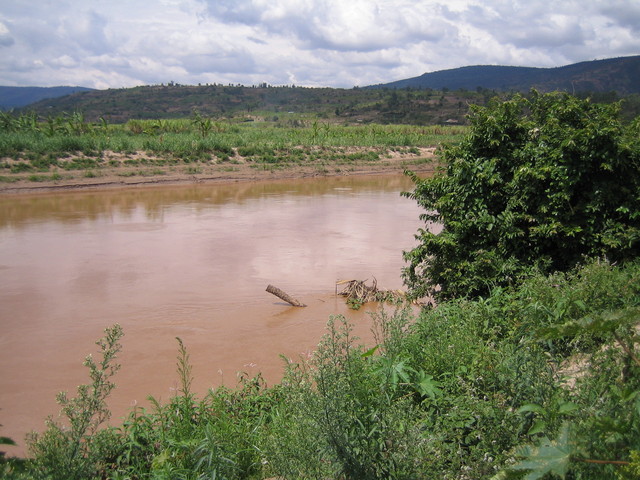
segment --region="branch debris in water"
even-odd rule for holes
[[[352,304],[362,304],[377,301],[397,301],[405,299],[405,293],[399,290],[386,290],[378,289],[377,284],[377,280],[373,277],[372,286],[366,285],[366,280],[362,281],[358,280],[341,280],[336,282],[336,294],[347,297],[347,303]],[[342,290],[338,292],[338,285],[343,285]]]

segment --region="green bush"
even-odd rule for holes
[[[404,380],[401,362],[387,357],[377,357],[356,344],[357,339],[351,333],[352,327],[342,316],[329,319],[328,330],[309,364],[289,369],[289,376],[282,382],[293,387],[285,389],[285,408],[279,409],[272,431],[276,439],[272,442],[285,448],[272,446],[272,461],[275,474],[291,478],[399,479],[422,478],[422,457],[425,452],[426,438],[422,435],[419,412],[409,396],[401,395],[397,385]],[[389,374],[397,367],[401,374],[392,380]]]
[[[640,441],[640,371],[637,326],[640,321],[640,264],[634,261],[621,269],[599,262],[568,273],[548,277],[534,276],[513,292],[495,288],[486,299],[449,301],[423,313],[401,343],[408,368],[422,368],[439,382],[440,393],[434,402],[422,403],[428,418],[424,423],[435,460],[426,478],[491,478],[503,469],[502,478],[522,478],[518,475],[507,477],[506,466],[515,465],[521,470],[531,470],[531,478],[540,478],[549,472],[544,456],[553,448],[553,455],[570,452],[566,458],[560,458],[567,478],[595,479],[614,478],[620,467],[615,461],[627,462]],[[455,477],[456,472],[467,476]]]
[[[605,258],[613,262],[621,262],[636,257],[640,249],[640,119],[625,127],[618,118],[618,105],[599,105],[564,94],[540,95],[534,92],[529,100],[521,96],[483,108],[472,107],[470,134],[459,144],[445,148],[442,153],[447,167],[432,179],[422,180],[409,172],[415,183],[415,190],[406,194],[426,210],[422,217],[428,227],[439,223],[443,228],[441,233],[433,233],[427,228],[418,231],[419,246],[403,254],[409,265],[404,272],[404,277],[414,296],[434,295],[438,299],[486,295],[492,288],[516,284],[533,269],[546,273],[569,270],[589,257]]]

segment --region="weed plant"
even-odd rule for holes
[[[38,478],[69,479],[81,479],[102,477],[104,472],[112,468],[112,463],[120,452],[116,431],[111,428],[99,428],[111,415],[105,401],[115,386],[112,379],[121,366],[115,361],[121,349],[120,340],[124,332],[118,324],[105,330],[105,336],[96,343],[100,348],[101,359],[96,362],[90,354],[83,363],[88,368],[91,383],[78,386],[77,397],[68,397],[66,392],[59,393],[56,399],[61,408],[61,416],[65,421],[48,418],[46,431],[41,434],[34,433],[29,436],[28,441],[30,453],[33,458],[32,470]]]
[[[288,447],[280,451],[273,446],[273,463],[283,469],[276,472],[289,478],[381,478],[419,478],[419,461],[425,452],[425,439],[421,433],[420,420],[421,414],[408,397],[396,394],[395,387],[377,358],[363,350],[351,333],[351,325],[342,317],[330,318],[327,333],[321,342],[313,359],[306,365],[289,366],[286,383],[292,385],[292,398],[285,403],[293,405],[287,413],[281,411],[278,420],[290,425],[302,424],[300,429],[291,427],[287,431],[288,439],[281,436],[284,425],[276,424],[274,445],[284,444]],[[296,451],[296,445],[305,446]]]

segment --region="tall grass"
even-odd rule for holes
[[[42,154],[49,152],[100,152],[108,150],[116,152],[145,151],[160,153],[196,154],[200,152],[214,153],[219,151],[229,153],[233,148],[250,147],[272,150],[287,149],[299,146],[357,147],[426,147],[460,140],[466,128],[455,126],[436,126],[376,125],[348,126],[326,123],[304,123],[296,127],[285,127],[267,122],[226,123],[220,122],[211,123],[208,129],[198,128],[198,124],[184,120],[134,120],[122,125],[83,124],[84,128],[66,129],[48,129],[47,124],[14,119],[13,123],[5,118],[4,127],[0,129],[0,156],[7,157],[23,156],[31,152]]]
[[[339,165],[376,162],[394,150],[413,155],[417,161],[420,147],[432,147],[460,140],[466,128],[455,126],[361,125],[343,125],[314,121],[301,121],[294,126],[265,121],[239,122],[234,121],[216,122],[197,116],[191,120],[131,120],[125,124],[115,125],[82,123],[81,117],[66,121],[62,120],[39,122],[31,116],[14,118],[5,113],[0,124],[0,165],[10,176],[1,177],[6,181],[16,178],[26,178],[28,173],[64,170],[93,170],[135,165],[143,160],[128,158],[135,155],[147,157],[145,162],[157,165],[173,165],[198,163],[212,165],[228,162],[234,163],[245,162],[256,168],[276,169],[294,165],[314,166],[325,171],[327,162]],[[104,160],[115,153],[119,155],[119,159]]]

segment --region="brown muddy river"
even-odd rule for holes
[[[283,368],[281,354],[294,359],[314,351],[330,314],[341,313],[352,321],[363,343],[372,343],[370,311],[375,304],[356,312],[345,307],[344,299],[335,295],[335,282],[341,279],[377,279],[380,288],[401,288],[402,251],[412,247],[421,209],[414,202],[398,194],[412,187],[407,177],[356,177],[222,185],[208,185],[8,197],[0,198],[0,436],[9,436],[21,445],[8,454],[24,453],[24,433],[42,429],[46,415],[57,415],[56,393],[62,389],[74,394],[76,385],[89,382],[82,361],[87,354],[96,352],[95,342],[107,326],[120,322],[125,333],[116,388],[109,401],[116,422],[135,404],[146,404],[148,394],[164,401],[174,395],[178,380],[176,372],[177,336],[184,341],[193,363],[194,389],[201,395],[215,385],[235,386],[239,371],[254,375],[261,371],[269,384],[279,381]],[[272,283],[306,304],[307,308],[293,308],[264,291]]]

